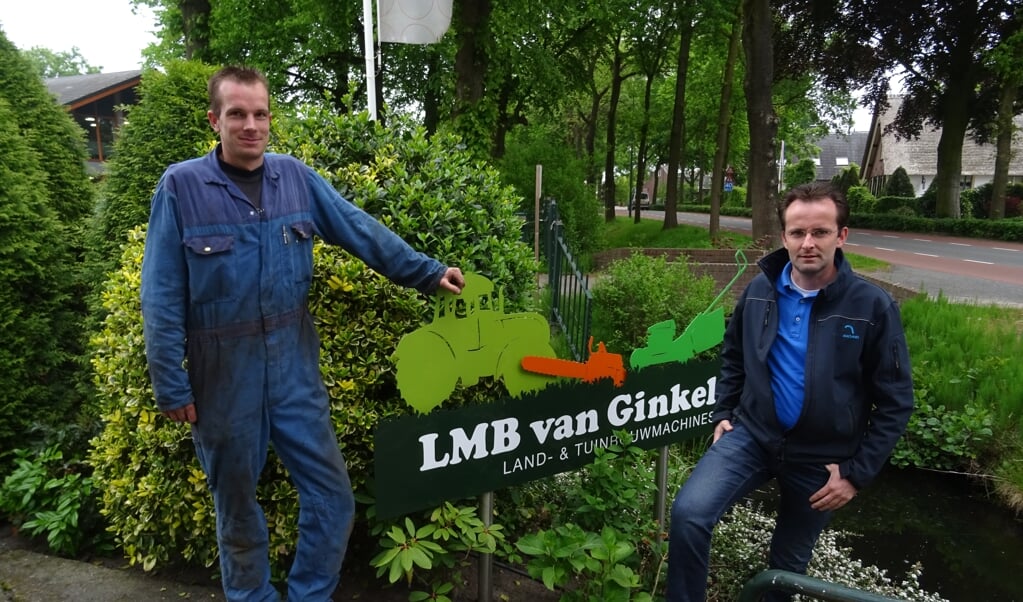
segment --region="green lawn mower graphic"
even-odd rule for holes
[[[493,283],[482,275],[465,273],[466,283],[461,295],[440,292],[435,300],[433,321],[402,337],[392,357],[396,364],[397,385],[404,400],[418,412],[427,413],[448,398],[460,381],[465,386],[473,386],[482,377],[492,376],[501,379],[512,397],[517,397],[524,392],[541,389],[554,381],[550,377],[529,373],[521,368],[521,359],[526,356],[556,357],[550,342],[550,328],[545,318],[540,314],[528,312],[505,314],[503,291],[495,292]]]
[[[673,318],[648,326],[646,346],[634,350],[630,357],[630,367],[637,370],[649,366],[673,362],[684,363],[699,353],[713,348],[722,342],[725,329],[724,308],[719,305],[720,300],[731,288],[748,266],[748,260],[740,249],[734,255],[739,268],[736,274],[704,311],[698,314],[676,339],[676,324]]]

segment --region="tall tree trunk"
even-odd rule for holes
[[[455,13],[459,20],[456,30],[457,49],[455,57],[455,104],[453,114],[457,130],[461,133],[466,143],[482,156],[490,152],[491,125],[484,118],[480,105],[484,98],[486,76],[489,63],[487,44],[490,17],[492,12],[491,0],[459,0]]]
[[[993,177],[989,215],[989,219],[1002,219],[1005,214],[1005,205],[1009,167],[1012,154],[1011,149],[1014,131],[1013,120],[1013,108],[1020,77],[1008,78],[1004,81],[999,100],[999,106],[997,118],[997,135],[995,165]]]
[[[210,61],[211,57],[209,50],[210,32],[209,28],[211,7],[209,0],[181,0],[180,5],[182,20],[182,29],[184,41],[185,58],[189,60]]]
[[[937,148],[936,199],[936,216],[940,218],[961,218],[960,195],[960,183],[962,175],[962,154],[965,137],[969,124],[974,93],[978,78],[979,70],[975,64],[970,44],[960,43],[949,48],[949,62],[948,77],[943,86],[943,92],[939,100],[941,132]],[[977,35],[982,27],[977,21],[977,10],[969,10],[964,2],[955,13],[960,17],[956,24],[961,36]]]
[[[709,236],[712,241],[717,241],[719,237],[721,202],[722,198],[731,124],[731,99],[733,90],[734,70],[743,29],[742,2],[738,2],[729,43],[722,84],[717,123],[716,147],[712,171],[709,225]]]
[[[650,107],[652,94],[653,76],[647,74],[644,95],[643,116],[640,131],[640,135],[637,170],[638,176],[633,198],[637,199],[634,205],[635,212],[634,217],[634,222],[638,224],[641,218],[640,195],[644,188],[647,170],[647,155],[648,139],[650,116]],[[651,204],[653,201],[653,197],[651,197]]]
[[[621,94],[623,57],[621,49],[621,38],[620,33],[615,40],[611,68],[611,87],[608,107],[606,137],[606,144],[603,189],[603,197],[605,212],[605,221],[612,222],[615,218],[615,164],[617,109]]]
[[[599,172],[595,158],[595,142],[602,98],[606,90],[598,93],[595,89],[591,97],[591,104],[588,115],[584,116],[584,122],[586,127],[584,143],[587,175],[588,182],[595,187],[599,181]]]
[[[440,91],[435,86],[427,84],[423,103],[424,127],[429,135],[433,135],[437,130],[440,123]],[[441,70],[439,65],[440,61],[439,53],[435,52],[430,52],[428,56],[426,68],[427,68],[426,77],[428,82],[434,82],[440,75]]]
[[[773,73],[773,24],[770,0],[744,0],[744,29],[743,38],[746,61],[746,76],[744,85],[747,99],[747,117],[749,125],[750,151],[747,195],[752,209],[752,234],[755,241],[763,241],[771,248],[778,246],[780,229],[774,210],[777,198],[777,171],[775,149],[778,119],[772,105]]]
[[[936,198],[936,216],[940,218],[961,218],[960,203],[960,186],[962,167],[962,152],[969,121],[969,95],[957,92],[962,89],[950,82],[950,86],[944,96],[942,106],[942,127],[937,149]]]
[[[679,2],[678,14],[680,37],[679,49],[676,62],[676,83],[669,143],[667,166],[667,177],[665,203],[665,214],[663,229],[675,228],[678,224],[677,216],[679,175],[682,162],[682,152],[685,142],[686,85],[690,52],[693,33],[693,26],[689,2]]]

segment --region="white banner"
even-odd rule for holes
[[[450,26],[452,11],[452,0],[379,0],[379,41],[414,44],[430,44],[439,41]]]

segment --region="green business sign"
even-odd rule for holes
[[[446,410],[438,409],[424,416],[408,415],[382,422],[375,433],[375,459],[377,510],[379,517],[390,517],[433,506],[445,500],[458,499],[576,469],[592,461],[595,449],[618,443],[614,432],[627,430],[636,444],[644,448],[660,447],[712,433],[711,418],[719,363],[715,361],[651,367],[631,375],[621,388],[606,380],[593,383],[558,383],[516,399],[504,399],[490,404]]]
[[[402,338],[394,354],[397,384],[404,400],[418,413],[383,421],[374,433],[377,514],[386,518],[575,469],[592,461],[596,449],[619,443],[615,433],[628,430],[634,443],[644,448],[655,448],[709,434],[719,362],[691,362],[696,355],[720,345],[724,331],[724,311],[716,305],[730,285],[679,334],[672,319],[649,326],[645,345],[631,353],[627,372],[623,357],[590,340],[590,352],[585,363],[557,358],[551,346],[549,326],[542,316],[532,313],[505,313],[502,295],[488,279],[469,273],[461,295],[439,294],[432,321]],[[459,384],[473,386],[482,376],[501,379],[512,397],[484,405],[445,410],[438,408]],[[742,259],[739,274],[746,268],[744,255]]]

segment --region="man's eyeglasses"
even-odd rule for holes
[[[828,229],[815,229],[809,230],[797,229],[787,230],[785,234],[787,238],[804,240],[807,234],[818,240],[826,239],[833,235],[836,231]]]

